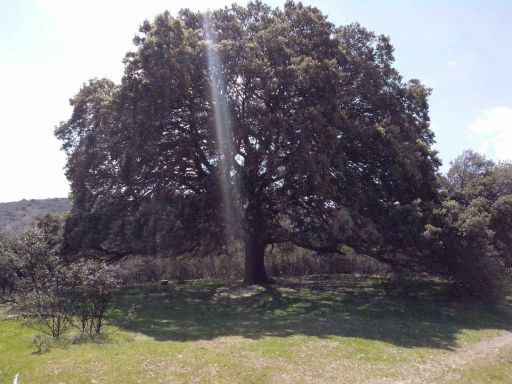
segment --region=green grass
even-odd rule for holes
[[[406,296],[383,279],[373,278],[347,277],[339,280],[317,281],[284,280],[266,287],[249,287],[212,281],[199,281],[183,284],[137,286],[123,288],[116,297],[108,321],[109,343],[65,345],[37,355],[31,341],[36,333],[18,321],[0,321],[0,383],[11,383],[15,374],[20,372],[20,383],[158,383],[191,382],[206,383],[335,382],[358,383],[377,378],[391,380],[414,376],[422,365],[435,365],[459,351],[463,347],[497,335],[508,327],[510,319],[508,307],[494,308],[447,301],[442,294],[443,283],[419,280]],[[505,357],[498,363],[486,361],[456,370],[452,382],[492,382],[499,374],[506,383],[512,379],[511,361]]]

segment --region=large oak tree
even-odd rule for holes
[[[378,36],[356,24],[336,28],[318,9],[288,1],[281,10],[256,2],[243,7],[237,5],[204,14],[183,10],[175,17],[166,12],[143,24],[134,40],[136,49],[126,55],[124,76],[119,86],[108,80],[90,80],[70,102],[74,108],[71,118],[57,127],[56,133],[68,155],[67,174],[72,186],[73,210],[65,228],[66,250],[92,249],[109,255],[228,252],[231,245],[240,243],[245,249],[245,282],[262,283],[268,281],[264,263],[265,248],[272,244],[286,242],[321,252],[340,252],[347,247],[392,262],[392,255],[414,244],[407,231],[421,232],[421,212],[436,196],[436,171],[439,164],[432,147],[434,135],[429,128],[428,103],[429,90],[416,80],[405,82],[393,66],[393,49],[387,37]]]

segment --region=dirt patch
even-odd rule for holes
[[[479,365],[491,363],[501,356],[501,352],[512,345],[512,332],[502,332],[499,336],[486,339],[473,344],[463,346],[455,352],[435,358],[425,364],[418,365],[414,368],[404,377],[398,380],[380,379],[368,381],[366,384],[409,384],[432,383],[447,383],[457,378],[460,373]]]
[[[223,287],[218,289],[214,295],[213,298],[214,301],[219,300],[233,300],[247,298],[258,295],[265,291],[264,287],[257,285],[245,285],[242,284],[229,287]]]

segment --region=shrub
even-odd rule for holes
[[[44,234],[38,229],[28,231],[14,239],[12,247],[13,251],[16,256],[19,280],[19,289],[21,294],[24,295],[29,292],[47,289],[49,284],[59,265],[59,259],[45,240]]]
[[[470,299],[486,302],[496,302],[502,297],[505,279],[505,269],[493,245],[493,238],[494,234],[489,225],[491,215],[486,210],[486,201],[481,198],[473,199],[466,207],[452,200],[445,201],[440,208],[434,211],[434,225],[428,225],[425,234],[430,243],[428,247],[429,251],[438,264],[437,270],[452,280],[451,294],[457,298]]]
[[[170,257],[149,255],[145,256],[132,256],[123,260],[118,264],[124,284],[137,284],[153,282],[164,280],[215,279],[221,279],[225,280],[242,278],[243,272],[243,255],[239,252],[234,252],[230,254],[218,255],[214,257],[206,256]],[[311,275],[342,274],[358,273],[368,275],[388,275],[391,271],[389,266],[375,259],[368,256],[347,253],[346,255],[332,254],[319,254],[315,252],[288,245],[280,245],[267,249],[266,264],[268,272],[273,276],[277,277]]]
[[[52,340],[46,335],[39,335],[39,334],[35,336],[33,340],[33,344],[36,348],[37,349],[36,353],[40,354],[45,353],[50,351],[52,343]]]
[[[69,265],[67,273],[67,278],[71,286],[72,310],[74,317],[74,324],[81,332],[90,336],[94,334],[99,334],[103,325],[105,314],[111,299],[112,292],[118,287],[120,282],[118,269],[108,265],[103,262],[92,260],[81,259]]]
[[[101,330],[112,292],[119,284],[119,274],[116,268],[111,267],[100,261],[80,259],[70,263],[59,256],[60,220],[46,215],[40,222],[38,229],[31,230],[13,239],[0,236],[0,293],[4,294],[18,288],[16,305],[23,314],[28,315],[28,324],[45,334],[57,339],[73,325],[78,327],[82,333],[98,335]]]
[[[81,332],[90,336],[100,333],[113,290],[119,286],[118,270],[98,261],[81,259],[69,265],[63,264],[54,270],[51,275],[35,288],[25,293],[19,305],[25,314],[30,316],[28,324],[45,334],[57,339],[72,326],[77,327]]]
[[[79,333],[74,335],[73,335],[70,340],[71,343],[74,344],[97,343],[98,344],[102,343],[106,343],[110,341],[109,336],[103,333],[97,333],[89,334],[82,332]]]
[[[58,268],[45,280],[43,284],[39,284],[37,288],[25,293],[18,304],[25,314],[30,316],[28,324],[43,333],[51,336],[57,340],[70,328],[73,315],[72,306],[72,290],[63,268]]]
[[[37,229],[28,231],[12,240],[12,250],[17,278],[17,306],[25,314],[30,316],[29,324],[41,332],[57,339],[69,329],[71,316],[70,297],[70,289],[64,267],[60,264],[60,260],[46,241],[42,231]]]

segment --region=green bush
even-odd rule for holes
[[[67,273],[67,279],[71,287],[71,298],[72,302],[71,311],[73,315],[73,323],[81,332],[90,336],[95,334],[99,334],[104,323],[105,314],[111,299],[112,292],[118,288],[120,282],[118,269],[108,265],[103,262],[93,260],[81,259],[68,266]]]

